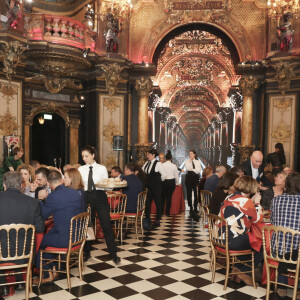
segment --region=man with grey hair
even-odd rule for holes
[[[225,166],[221,165],[220,165],[218,166],[217,166],[214,174],[208,178],[207,179],[204,186],[204,189],[209,191],[213,193],[216,189],[220,179],[226,172],[227,171]]]
[[[10,171],[4,174],[3,179],[4,192],[0,192],[0,225],[21,224],[30,224],[35,226],[37,233],[44,233],[44,222],[42,218],[40,209],[39,200],[23,194],[21,191],[22,178],[20,173],[15,171]],[[1,238],[2,249],[6,249],[6,239]],[[11,239],[10,244],[11,249],[13,249],[15,241]],[[8,294],[8,287],[6,290],[4,287],[3,295]],[[20,246],[22,243],[22,238],[24,242],[24,236],[20,235]],[[20,285],[18,288],[21,289]]]

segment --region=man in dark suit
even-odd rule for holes
[[[136,213],[137,209],[138,196],[143,190],[143,185],[141,181],[135,174],[135,168],[133,164],[128,164],[125,166],[124,173],[126,175],[122,175],[122,179],[126,181],[127,183],[127,187],[123,189],[123,193],[127,195],[126,213]]]
[[[264,186],[271,186],[271,184],[264,174],[263,154],[261,151],[254,151],[251,156],[249,160],[245,161],[242,165],[245,171],[245,175],[249,175],[250,176],[256,180],[261,184]]]
[[[63,185],[63,179],[61,173],[57,171],[51,171],[48,177],[48,183],[52,192],[47,197],[45,202],[40,202],[42,217],[46,219],[53,215],[54,225],[47,234],[45,234],[41,243],[41,249],[48,247],[67,248],[69,243],[70,223],[71,218],[83,212],[82,209],[80,194],[76,190],[68,188]],[[44,276],[43,282],[53,281],[54,278],[52,272],[47,272]],[[39,255],[37,255],[37,266],[39,266]],[[50,254],[47,258],[52,258]]]
[[[38,200],[23,194],[20,192],[22,182],[22,178],[20,172],[10,171],[5,173],[3,177],[3,183],[5,191],[0,193],[0,225],[21,224],[29,224],[34,225],[37,233],[44,233],[44,222],[41,215],[40,206]],[[6,243],[7,242],[6,238],[1,238],[1,245],[4,252],[7,248]],[[15,250],[15,239],[10,239],[10,248]],[[19,240],[19,245],[22,245],[24,242],[24,234],[23,237],[20,233]],[[4,289],[4,295],[8,293],[8,289]],[[0,277],[2,280],[5,277]],[[7,255],[3,252],[4,256]],[[17,277],[17,281],[19,280]]]

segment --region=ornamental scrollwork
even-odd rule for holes
[[[112,112],[116,110],[120,105],[121,102],[120,99],[104,99],[104,103],[103,101],[105,107]]]
[[[0,129],[1,135],[6,136],[14,135],[17,134],[17,131],[19,127],[16,121],[16,117],[12,115],[8,109],[4,115],[0,116]]]
[[[104,71],[104,75],[106,84],[106,89],[110,96],[112,96],[116,93],[117,89],[118,83],[121,78],[120,73],[127,67],[122,67],[116,63],[110,65],[100,64],[99,67]]]
[[[118,128],[112,120],[110,120],[110,122],[104,126],[103,131],[103,135],[105,140],[111,144],[112,144],[113,140],[113,136],[120,135],[121,135],[120,129]]]
[[[27,48],[23,46],[20,42],[16,41],[7,42],[5,41],[0,41],[0,56],[3,60],[4,67],[2,70],[5,74],[6,78],[10,81],[11,81],[13,75],[17,74],[16,73],[17,64],[20,63],[20,58],[23,53]]]
[[[282,95],[284,95],[287,89],[288,90],[289,89],[291,80],[295,77],[295,74],[293,69],[296,64],[291,64],[284,62],[280,62],[272,66],[275,70],[276,71],[275,78],[278,82],[279,89]]]
[[[259,88],[258,87],[258,83],[257,79],[252,76],[248,76],[250,77],[242,77],[239,83],[239,86],[243,96],[253,96],[255,89]]]
[[[274,107],[276,107],[278,109],[283,111],[289,108],[292,104],[293,100],[292,98],[287,98],[283,97],[281,98],[275,98],[273,99],[273,103]]]
[[[112,154],[108,154],[106,157],[106,159],[104,163],[104,164],[109,171],[112,167],[113,167],[117,165],[116,159],[114,155],[111,153]]]
[[[291,129],[289,125],[287,124],[282,120],[281,120],[277,127],[274,130],[271,135],[273,139],[277,142],[285,143],[290,137],[291,135]]]
[[[150,92],[151,92],[153,85],[152,80],[149,78],[145,78],[147,77],[142,76],[141,79],[138,79],[137,78],[135,87],[140,97],[146,96],[148,97]]]

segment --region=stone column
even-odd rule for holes
[[[79,151],[78,153],[79,135],[79,130],[80,120],[75,119],[71,119],[70,122],[70,134],[69,138],[70,138],[69,142],[70,146],[70,164],[77,164],[78,162],[78,157]]]
[[[150,78],[141,77],[141,79],[136,80],[136,84],[135,86],[139,96],[139,104],[138,127],[138,143],[136,144],[137,156],[137,160],[138,164],[143,164],[146,160],[146,152],[149,146],[149,138],[148,136],[149,132],[148,109],[148,102],[149,94],[152,88],[152,82]]]
[[[253,95],[255,90],[258,86],[258,80],[252,76],[247,77],[243,77],[240,81],[240,87],[243,97],[243,111],[241,137],[241,146],[240,148],[241,152],[240,163],[242,163],[248,159],[249,159],[251,153],[254,147],[252,144],[253,126],[252,122],[253,114]]]

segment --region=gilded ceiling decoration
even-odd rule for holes
[[[160,55],[157,65],[157,74],[155,80],[159,85],[162,91],[162,96],[160,99],[159,106],[169,106],[188,139],[201,135],[212,119],[217,113],[219,107],[228,104],[227,95],[230,87],[238,82],[230,52],[219,37],[207,31],[195,30],[191,30],[176,36],[167,42]],[[196,5],[207,5],[199,2]]]

